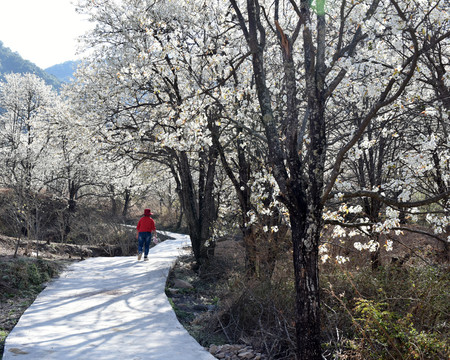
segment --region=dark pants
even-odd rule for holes
[[[149,248],[152,237],[152,233],[150,232],[139,232],[138,239],[138,252],[141,253],[142,253],[144,246],[144,256],[147,257],[149,252]]]

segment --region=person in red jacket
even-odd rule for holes
[[[144,215],[140,219],[137,225],[136,231],[137,229],[136,237],[138,240],[138,260],[140,260],[142,256],[143,250],[144,248],[144,261],[148,260],[148,256],[150,243],[152,239],[152,235],[156,240],[156,228],[154,220],[151,217],[152,214],[150,209],[144,209]]]

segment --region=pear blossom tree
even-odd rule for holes
[[[424,205],[421,210],[405,204],[412,199],[433,198],[444,193],[448,187],[443,180],[442,169],[447,169],[448,152],[442,142],[446,143],[445,132],[440,129],[439,122],[424,121],[426,116],[420,112],[422,105],[416,105],[411,109],[400,113],[395,109],[378,124],[373,123],[368,127],[365,138],[359,141],[344,163],[345,170],[341,175],[341,182],[336,185],[336,190],[341,193],[332,201],[328,201],[325,223],[334,225],[333,235],[339,237],[353,235],[361,235],[369,237],[365,244],[355,243],[358,249],[366,248],[371,250],[372,264],[374,269],[378,268],[380,251],[383,246],[388,250],[392,249],[392,239],[382,243],[378,240],[383,233],[390,239],[389,230],[396,231],[418,232],[440,241],[446,247],[447,241],[432,232],[427,232],[410,225],[418,222],[419,216],[424,223],[426,215],[430,216],[430,210],[445,222],[446,197],[430,206]],[[374,198],[345,198],[351,194],[368,189],[374,189],[391,199],[388,209],[384,201]],[[441,144],[438,148],[436,143],[438,137]],[[334,207],[337,211],[333,212],[329,210]],[[423,134],[432,134],[429,138]],[[356,113],[354,119],[359,120]],[[436,139],[435,134],[440,134]]]
[[[217,39],[225,40],[207,33],[205,27],[214,33],[218,30],[208,25],[214,14],[214,8],[195,3],[190,4],[196,11],[186,11],[186,5],[175,2],[141,2],[126,1],[118,4],[112,2],[95,3],[81,1],[79,10],[89,12],[98,27],[86,38],[87,45],[95,49],[90,61],[78,74],[79,82],[73,85],[75,93],[83,94],[80,110],[90,115],[89,120],[103,143],[108,144],[112,150],[138,163],[150,160],[164,164],[173,176],[189,229],[195,256],[199,262],[206,254],[206,243],[210,238],[212,224],[216,216],[214,178],[218,153],[208,134],[207,123],[215,120],[216,112],[211,106],[212,100],[205,93],[205,87],[220,96],[217,84],[218,80],[213,60],[217,54]]]
[[[276,200],[277,189],[275,181],[268,168],[268,160],[266,154],[266,143],[261,140],[262,134],[256,130],[257,124],[251,129],[246,129],[234,120],[224,126],[228,119],[224,118],[220,127],[225,129],[221,129],[219,134],[219,127],[211,127],[211,136],[219,151],[221,162],[225,172],[230,180],[234,190],[233,194],[237,199],[236,210],[239,214],[237,221],[242,232],[246,258],[247,274],[251,276],[270,276],[274,270],[275,262],[282,249],[283,241],[287,231],[286,220],[283,215],[284,208],[280,202]],[[252,120],[250,115],[244,125],[248,127]],[[227,216],[227,212],[223,212],[223,216]]]
[[[366,198],[361,200],[364,210],[357,215],[358,223],[342,222],[343,217],[328,217],[327,222],[336,224],[340,223],[347,228],[355,226],[361,229],[371,226],[369,233],[376,237],[382,232],[389,229],[420,233],[438,240],[447,248],[448,244],[445,234],[445,224],[449,224],[448,211],[448,175],[448,110],[445,106],[448,92],[448,78],[445,74],[445,70],[448,65],[448,47],[436,40],[446,36],[445,27],[431,26],[429,21],[436,20],[436,12],[422,21],[428,25],[417,32],[417,37],[427,50],[418,60],[417,70],[413,79],[400,97],[375,121],[370,125],[364,138],[359,141],[346,161],[358,178],[358,182],[353,182],[352,190],[376,189],[390,199],[390,214],[394,217],[389,219],[390,226],[379,226],[384,223],[380,217],[386,202],[373,198]],[[394,38],[387,41],[386,46],[394,53],[405,56],[402,50],[406,47],[402,38]],[[430,223],[435,233],[416,229],[404,225],[408,219],[417,222],[419,218]],[[431,206],[424,204],[420,209],[412,206],[411,199],[437,199],[442,198]],[[372,239],[370,243],[361,245],[373,250],[375,256],[382,245]],[[348,108],[352,109],[352,118],[358,121],[358,108],[347,102]],[[343,195],[348,189],[337,183],[336,188]],[[352,175],[345,173],[340,178],[350,179]],[[436,46],[430,49],[426,48],[437,41]],[[443,24],[439,14],[437,22]],[[346,98],[351,98],[351,91]],[[397,197],[398,204],[393,201]],[[338,226],[336,230],[343,231]],[[344,98],[339,100],[345,102]]]
[[[110,167],[100,160],[98,156],[99,148],[92,142],[87,144],[83,139],[89,139],[93,136],[83,124],[82,120],[70,108],[70,104],[67,99],[59,108],[59,117],[51,123],[52,130],[51,147],[52,160],[48,164],[46,171],[47,178],[46,187],[67,206],[61,211],[61,239],[64,241],[72,230],[73,222],[78,210],[78,203],[85,197],[105,197],[104,180],[110,171]]]
[[[245,135],[253,126],[247,123],[254,110],[244,115],[241,104],[251,104],[252,108],[257,106],[251,97],[251,76],[249,54],[241,49],[245,45],[239,32],[224,25],[225,20],[223,3],[217,2],[206,6],[202,3],[189,5],[198,11],[188,11],[193,14],[201,14],[200,18],[177,13],[185,10],[185,6],[175,3],[158,2],[147,8],[147,12],[134,9],[130,4],[112,5],[84,4],[83,10],[98,14],[93,17],[104,27],[117,29],[106,32],[115,36],[101,36],[102,30],[97,31],[90,45],[99,47],[99,54],[92,57],[92,62],[79,72],[80,81],[74,93],[79,94],[85,91],[95,91],[94,96],[101,96],[102,110],[95,110],[102,114],[112,114],[110,119],[90,122],[100,124],[97,129],[103,143],[108,143],[120,153],[139,163],[147,158],[166,165],[175,180],[185,216],[188,222],[192,239],[201,238],[201,244],[211,237],[212,220],[207,219],[218,212],[214,210],[213,195],[214,166],[220,150],[222,161],[226,161],[219,136],[224,138],[223,143],[227,143],[230,138],[242,143]],[[242,151],[239,156],[240,176],[245,177],[237,182],[228,166],[228,171],[241,200],[242,225],[250,267],[254,268],[256,236],[251,231],[255,224],[250,219],[248,196],[250,188],[245,174],[246,161]],[[102,87],[116,91],[120,99],[102,94],[100,89],[93,90],[101,79],[113,82]],[[257,167],[266,167],[265,159],[253,163]],[[90,81],[89,90],[83,87],[82,81]],[[120,12],[122,24],[113,21]],[[126,46],[126,57],[122,52],[121,46]],[[114,48],[107,45],[116,43],[121,45]],[[135,38],[131,37],[131,28],[136,33]],[[134,99],[126,98],[123,94],[132,95]],[[194,245],[194,252],[204,254],[203,250],[197,251]],[[201,200],[197,201],[194,197],[195,192]],[[283,233],[271,232],[274,237]],[[104,59],[106,50],[108,61],[96,59]],[[235,128],[239,133],[238,137],[234,134]],[[124,27],[129,32],[122,34]],[[90,98],[92,93],[82,98]],[[266,150],[258,150],[261,155]],[[184,88],[179,87],[183,81]]]
[[[430,161],[433,165],[428,172],[428,184],[424,186],[435,193],[443,193],[450,185],[449,176],[450,172],[449,149],[450,125],[450,75],[448,71],[449,65],[450,50],[447,43],[439,43],[421,58],[419,70],[419,89],[417,98],[422,106],[417,110],[421,115],[417,117],[423,131],[420,136],[425,137],[428,143],[427,150],[432,152]],[[442,27],[428,26],[426,31],[422,31],[421,40],[427,44],[435,43],[437,39],[445,35],[448,28],[441,22]],[[436,228],[441,229],[440,234],[450,231],[449,197],[443,198],[445,211],[444,216],[432,217],[440,223]],[[449,240],[447,238],[447,250]]]
[[[122,158],[99,141],[97,133],[93,132],[93,128],[86,125],[85,118],[77,113],[76,108],[73,104],[73,96],[68,89],[64,89],[65,101],[59,108],[59,117],[51,123],[52,131],[52,137],[50,143],[50,149],[52,156],[51,162],[47,162],[46,173],[46,186],[55,196],[64,201],[67,205],[62,214],[62,238],[67,237],[71,231],[73,221],[78,215],[78,203],[84,199],[97,199],[101,203],[105,203],[107,199],[111,202],[111,217],[125,219],[132,204],[133,197],[138,197],[147,190],[148,186],[141,183],[141,174],[128,159]]]
[[[45,159],[49,159],[49,143],[52,134],[51,123],[57,115],[54,109],[58,107],[59,101],[57,94],[39,78],[31,74],[7,74],[4,81],[0,83],[0,124],[1,128],[0,135],[1,168],[2,172],[1,181],[3,187],[14,190],[16,197],[16,211],[18,221],[22,222],[22,230],[30,237],[38,238],[41,213],[39,207],[40,203],[37,199],[38,193],[45,187]]]
[[[256,99],[250,54],[240,33],[234,23],[225,21],[226,44],[228,48],[219,48],[227,54],[234,54],[235,61],[227,60],[224,65],[231,64],[230,75],[224,77],[229,80],[223,83],[220,89],[222,96],[217,96],[214,91],[206,90],[206,94],[213,100],[216,108],[218,121],[209,121],[208,126],[213,144],[217,147],[222,166],[234,190],[237,208],[233,207],[232,212],[236,212],[240,215],[237,221],[242,233],[246,255],[247,271],[249,275],[269,275],[273,269],[280,245],[287,229],[284,217],[284,206],[277,200],[278,189],[275,181],[271,173],[267,153],[267,142],[264,136],[264,128],[258,120],[259,106]],[[279,83],[283,80],[275,73],[271,79],[274,84]],[[224,13],[228,18],[231,14],[229,11]],[[278,96],[279,103],[283,103],[280,95]],[[221,216],[229,216],[225,211]],[[281,111],[277,106],[277,111]]]
[[[110,171],[106,175],[104,179],[105,183],[111,202],[111,215],[114,217],[121,217],[126,220],[130,208],[132,205],[133,196],[144,192],[144,190],[139,182],[140,178],[139,173],[133,167],[131,163],[125,159],[121,161],[113,162],[113,166],[109,166]],[[121,209],[118,208],[120,203]]]
[[[139,194],[142,194],[142,198],[151,203],[152,209],[158,218],[158,223],[160,224],[165,223],[166,218],[170,219],[168,224],[173,225],[173,222],[176,218],[175,225],[175,229],[179,230],[181,228],[182,224],[183,213],[176,190],[176,184],[172,176],[164,165],[157,163],[144,163],[138,169],[138,175],[136,180],[139,185]]]
[[[442,10],[447,5],[440,1],[426,2],[416,1],[405,4],[394,1],[374,1],[369,3],[292,1],[287,2],[250,0],[246,2],[229,0],[252,55],[255,86],[260,107],[260,121],[264,125],[272,171],[280,190],[279,197],[288,209],[294,250],[295,283],[297,294],[297,315],[296,319],[298,359],[321,359],[319,310],[318,255],[320,235],[323,225],[324,208],[340,181],[344,163],[358,143],[364,140],[371,125],[381,120],[385,111],[389,111],[416,80],[418,61],[430,50],[448,41],[449,33],[445,32],[430,42],[420,42],[418,33],[431,31],[435,27],[448,29],[448,16]],[[348,191],[342,195],[348,198],[362,197],[375,200],[387,205],[387,209],[417,206],[439,201],[448,195],[448,188],[436,196],[420,201],[407,201],[388,198],[380,188]],[[332,128],[348,119],[348,111],[338,101],[349,96],[359,113],[359,121],[344,132],[331,132]],[[283,86],[271,87],[270,77],[275,70],[267,64],[275,46],[279,49],[280,66],[276,70],[283,74]],[[275,90],[284,93],[285,111],[280,114],[274,111],[273,99]],[[396,223],[397,211],[386,211],[387,220],[379,226],[389,227]]]
[[[58,235],[64,241],[71,229],[71,223],[77,209],[76,203],[82,196],[98,195],[100,186],[99,167],[94,164],[96,149],[80,140],[90,136],[71,112],[68,103],[50,87],[45,85],[42,80],[33,75],[9,74],[1,86],[1,106],[4,111],[1,116],[2,132],[2,182],[4,187],[15,190],[17,198],[16,206],[17,218],[22,224],[23,230],[29,237],[39,238],[44,215],[41,209],[44,198],[53,203],[53,211],[60,214],[61,221],[55,223],[57,231],[49,230],[48,236]],[[54,215],[45,214],[46,217]]]

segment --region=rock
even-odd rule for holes
[[[167,288],[167,292],[172,295],[178,294],[179,293],[179,289],[171,288]]]
[[[217,353],[218,349],[219,349],[217,345],[211,345],[209,349],[209,352],[213,355],[215,355]]]
[[[186,281],[178,279],[174,279],[173,282],[175,288],[184,289],[192,289],[194,288],[191,284]]]
[[[233,345],[227,344],[225,345],[219,345],[221,346],[213,345],[210,346],[209,351],[216,359],[235,360],[243,360],[247,359],[252,360],[267,360],[267,357],[263,355],[259,352],[256,352],[251,346],[241,345]]]
[[[238,354],[240,355],[246,353],[250,352],[248,351],[251,350],[251,347],[245,346],[246,347],[241,347],[239,350]]]
[[[240,352],[238,353],[238,357],[241,359],[249,359],[254,358],[255,354],[251,351],[243,351],[245,352]]]

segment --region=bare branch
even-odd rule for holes
[[[236,2],[236,0],[230,0],[230,2],[238,18],[239,23],[242,30],[247,41],[248,43],[249,39],[249,32],[246,26],[245,21],[245,20],[239,7]]]
[[[404,227],[396,227],[391,229],[394,230],[406,231],[419,234],[429,236],[427,237],[431,237],[445,244],[447,244],[447,241],[434,234],[425,231]]]

